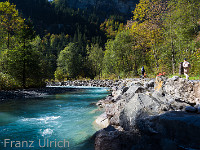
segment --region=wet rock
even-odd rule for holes
[[[94,102],[89,104],[91,106],[96,106],[96,103]]]

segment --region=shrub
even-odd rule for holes
[[[20,84],[11,76],[7,74],[5,74],[1,72],[0,73],[0,90],[11,90],[15,89],[20,88]]]

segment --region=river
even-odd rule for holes
[[[96,117],[102,113],[96,109],[98,108],[93,104],[101,99],[106,97],[109,93],[106,88],[81,88],[77,90],[64,93],[65,94],[48,95],[44,98],[31,99],[13,100],[8,101],[4,103],[0,104],[0,150],[8,150],[15,149],[19,150],[24,149],[32,149],[36,150],[43,149],[50,149],[85,150],[94,150],[94,144],[92,140],[90,140],[91,137],[99,128],[94,125],[93,123]]]

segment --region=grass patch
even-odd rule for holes
[[[190,77],[189,75],[189,80],[200,80],[200,75],[196,75],[195,77],[195,75],[191,75]],[[169,75],[166,77],[171,78],[174,76],[178,76],[185,79],[186,78],[185,75],[173,74],[175,75]]]

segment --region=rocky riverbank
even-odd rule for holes
[[[74,88],[74,86],[78,86],[93,87],[106,87],[110,88],[120,86],[118,85],[122,84],[123,80],[74,80],[74,81],[56,82],[47,82],[46,85],[48,87],[42,88],[18,90],[4,91],[0,91],[0,101],[2,101],[12,99],[16,99],[31,98],[42,97],[46,95],[59,94],[67,92],[67,91],[78,90],[77,88]],[[62,88],[64,87],[71,87],[69,88]]]
[[[127,150],[131,149],[138,150],[153,150],[157,149],[162,150],[168,149],[172,150],[183,149],[200,149],[200,96],[200,81],[189,81],[175,76],[175,77],[169,79],[164,77],[158,77],[155,79],[141,79],[123,80],[120,85],[112,88],[112,94],[108,96],[105,100],[101,100],[96,104],[105,111],[96,121],[96,123],[103,127],[108,127],[98,131],[95,135],[95,150]]]
[[[47,95],[59,94],[64,93],[68,91],[73,91],[78,89],[73,88],[69,88],[55,87],[45,87],[47,88],[31,89],[18,90],[6,91],[0,91],[0,102],[3,102],[7,100],[18,99],[35,98],[41,98]]]
[[[106,79],[108,80],[76,80],[72,81],[56,82],[49,82],[48,81],[47,86],[81,86],[96,87],[106,87],[110,88],[113,87],[117,87],[121,85],[124,81],[122,79],[116,80],[110,80]],[[129,78],[128,80],[130,80]]]

